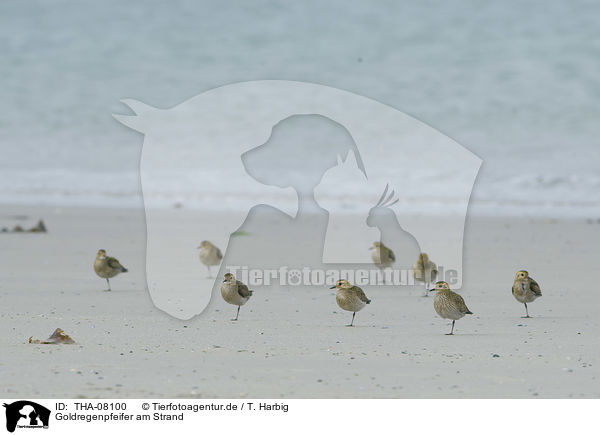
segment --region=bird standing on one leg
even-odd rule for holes
[[[233,305],[237,305],[237,309],[236,318],[232,321],[237,321],[238,319],[240,308],[243,305],[249,300],[253,293],[253,291],[248,289],[246,285],[240,281],[236,280],[233,274],[229,273],[224,275],[223,284],[221,288],[221,295],[226,302]]]
[[[439,281],[431,291],[435,291],[437,292],[434,298],[434,308],[438,315],[443,318],[452,320],[452,328],[450,333],[445,335],[453,335],[453,332],[455,321],[463,317],[467,314],[473,314],[468,308],[463,298],[455,292],[451,291],[448,284],[444,281]]]
[[[223,256],[219,248],[218,248],[209,241],[202,241],[197,249],[200,249],[199,256],[200,260],[203,264],[207,266],[208,270],[208,274],[207,278],[212,278],[210,266],[215,266],[220,264],[222,260]]]
[[[392,250],[387,247],[381,241],[375,241],[369,249],[372,250],[371,257],[374,263],[380,270],[382,274],[383,278],[383,282],[385,285],[385,277],[384,270],[392,265],[395,261],[395,256]]]
[[[330,289],[337,289],[336,296],[336,301],[339,307],[347,311],[352,311],[353,313],[351,324],[346,326],[352,327],[356,312],[362,310],[365,306],[371,302],[360,287],[351,285],[348,281],[343,279],[337,281],[335,285]]]
[[[424,296],[427,297],[429,292],[428,288],[430,283],[434,281],[438,274],[437,267],[435,263],[431,261],[426,253],[420,253],[417,262],[413,265],[412,270],[413,275],[416,281],[420,281],[424,283],[425,288],[425,292]]]
[[[106,256],[106,252],[104,249],[100,249],[97,253],[96,258],[94,262],[94,269],[97,275],[102,278],[106,278],[108,285],[108,289],[105,291],[111,291],[109,279],[114,277],[120,273],[128,272],[128,270],[120,264],[120,262],[115,258]]]
[[[512,288],[512,293],[516,300],[524,304],[526,311],[526,316],[523,318],[529,318],[527,303],[533,302],[537,298],[542,296],[541,290],[537,282],[531,278],[526,270],[521,270],[517,272]]]

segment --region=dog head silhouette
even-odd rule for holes
[[[13,433],[20,419],[24,417],[28,419],[27,424],[33,426],[39,425],[38,419],[41,420],[43,426],[48,428],[51,411],[43,406],[31,401],[19,401],[9,404],[2,404],[7,409],[5,410],[6,416],[6,425],[7,431]]]

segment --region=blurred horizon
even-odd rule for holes
[[[567,3],[535,1],[494,3],[425,1],[408,3],[380,2],[375,6],[359,2],[206,2],[182,1],[85,2],[5,2],[0,5],[0,38],[2,86],[0,129],[0,203],[112,206],[141,206],[139,167],[142,136],[113,120],[112,113],[131,113],[118,101],[130,97],[160,108],[173,107],[207,90],[235,82],[271,79],[304,81],[338,88],[371,98],[412,116],[450,137],[484,160],[472,196],[471,212],[594,217],[600,212],[600,104],[600,28],[597,24],[600,5],[587,0]],[[166,196],[178,194],[176,186]]]

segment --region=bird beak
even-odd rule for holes
[[[369,247],[368,250],[372,250],[373,248],[374,247]]]
[[[224,283],[228,281],[224,279],[223,282]]]
[[[436,290],[437,289],[433,288],[427,291],[431,292]]]
[[[331,287],[330,288],[330,289],[334,289],[337,287],[335,286]]]

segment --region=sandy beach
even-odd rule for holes
[[[599,398],[600,351],[596,343],[600,320],[597,315],[600,294],[588,285],[600,239],[599,223],[595,220],[491,218],[469,217],[465,231],[463,296],[474,315],[457,321],[456,336],[446,336],[450,323],[436,316],[430,298],[423,298],[421,289],[370,287],[364,289],[373,302],[356,316],[355,328],[345,328],[351,317],[336,306],[333,290],[315,287],[256,291],[249,303],[242,308],[239,322],[230,322],[236,308],[216,298],[203,314],[182,322],[155,308],[147,292],[144,271],[146,244],[144,210],[2,206],[0,226],[32,226],[42,217],[48,228],[47,234],[0,234],[0,291],[2,343],[0,395],[7,398],[70,397],[76,398],[142,397],[403,398]],[[531,319],[522,319],[524,308],[513,299],[510,290],[516,269],[527,268],[540,284],[544,296],[530,305]],[[99,247],[116,256],[130,271],[111,280],[113,292],[103,292],[107,284],[93,273],[92,262]],[[58,326],[77,341],[76,346],[27,344],[28,337],[47,338]],[[178,231],[192,231],[199,213],[180,209],[181,218],[174,224]]]

